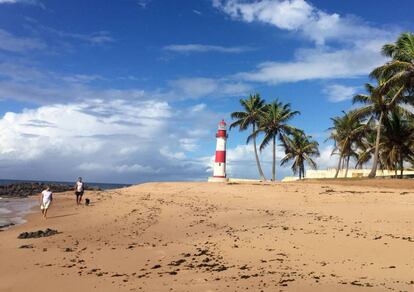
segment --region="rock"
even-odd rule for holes
[[[121,277],[126,276],[126,274],[122,274],[116,273],[110,276],[113,277]]]
[[[179,259],[179,260],[171,262],[169,265],[172,266],[178,266],[187,261],[184,259]]]
[[[4,185],[0,185],[0,197],[16,197],[21,198],[30,196],[38,194],[44,190],[46,186],[49,186],[52,192],[57,193],[62,192],[73,191],[73,185],[65,184],[52,183],[28,182],[19,183]],[[101,189],[97,187],[89,186],[85,186],[85,190],[101,191]]]
[[[3,231],[1,229],[7,228],[12,226],[16,224],[12,223],[7,223],[9,224],[0,225],[0,230]]]
[[[45,231],[40,230],[32,232],[24,232],[18,235],[18,238],[21,239],[35,238],[46,237],[54,235],[60,233],[56,230],[55,230],[47,228]]]
[[[161,265],[157,264],[155,265],[150,269],[156,269],[161,268]]]
[[[23,249],[29,249],[33,248],[33,245],[29,244],[30,245],[22,245],[18,248]]]

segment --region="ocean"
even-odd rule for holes
[[[0,198],[0,231],[10,227],[14,225],[25,223],[24,216],[32,211],[33,207],[38,204],[38,200],[31,198]],[[0,185],[12,184],[29,182],[30,183],[34,183],[39,182],[48,183],[65,184],[74,185],[74,182],[45,181],[18,180],[14,180],[0,179]],[[86,182],[87,185],[90,186],[98,187],[105,190],[126,187],[130,185],[126,184],[100,183],[92,183]]]

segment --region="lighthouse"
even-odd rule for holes
[[[216,149],[214,167],[213,177],[208,180],[210,181],[226,181],[226,148],[227,132],[225,120],[221,120],[218,126],[218,130],[216,134]]]

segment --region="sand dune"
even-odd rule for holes
[[[332,181],[282,183],[271,185],[190,183],[150,183],[119,190],[103,192],[89,192],[85,195],[93,201],[92,207],[75,206],[72,194],[57,195],[48,221],[42,221],[40,214],[30,214],[28,223],[0,233],[0,291],[137,291],[366,291],[414,291],[414,231],[414,193],[412,182],[386,181],[342,183]],[[62,233],[49,237],[34,239],[17,239],[18,233],[48,228],[56,229]]]

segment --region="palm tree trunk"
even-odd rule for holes
[[[347,178],[348,170],[349,168],[349,164],[350,156],[347,157],[346,167],[345,178]]]
[[[342,157],[342,153],[341,152],[339,159],[337,168],[336,173],[334,177],[335,178],[337,178],[339,173],[340,168],[341,168]]]
[[[402,154],[400,154],[400,178],[402,179],[403,177],[404,163]]]
[[[377,169],[378,160],[379,150],[380,138],[381,132],[381,128],[383,116],[383,114],[385,113],[381,112],[377,127],[376,143],[375,148],[374,159],[371,171],[368,176],[370,178],[375,178]]]
[[[276,136],[274,136],[273,139],[273,153],[272,170],[272,181],[274,182],[275,180],[275,176],[276,174],[275,170],[276,166]]]
[[[256,141],[256,137],[254,136],[253,140],[255,156],[258,169],[261,180],[267,181],[262,170],[257,151]],[[255,132],[256,126],[257,125],[253,124],[253,133]]]

